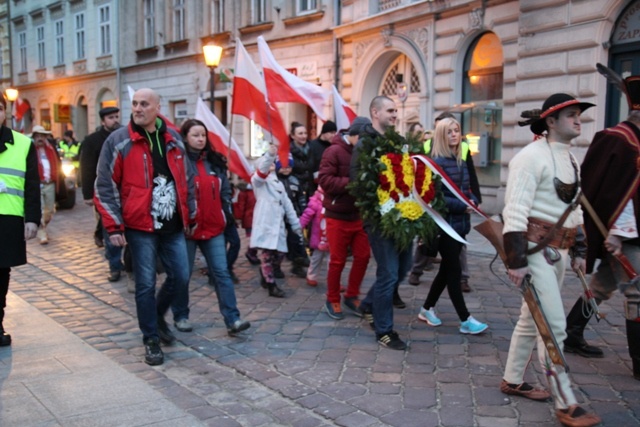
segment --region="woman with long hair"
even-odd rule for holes
[[[461,322],[460,332],[464,334],[479,334],[487,329],[488,325],[480,322],[473,318],[467,309],[461,287],[461,273],[460,254],[463,244],[454,239],[445,233],[441,233],[437,245],[442,258],[439,270],[432,284],[427,297],[418,315],[419,320],[423,321],[432,326],[439,326],[442,322],[436,315],[434,308],[442,292],[446,289]],[[463,160],[461,128],[459,122],[452,118],[446,118],[438,121],[434,134],[431,156],[451,180],[465,195],[477,205],[477,200],[471,190],[470,183],[470,177],[467,162]],[[443,191],[447,209],[446,220],[457,233],[463,237],[470,232],[470,208],[460,200],[447,188],[443,186]]]
[[[214,151],[209,141],[207,128],[201,120],[191,119],[184,122],[181,128],[181,134],[185,143],[185,147],[194,171],[194,184],[198,209],[197,211],[195,231],[187,240],[188,259],[192,275],[196,249],[198,246],[206,259],[209,276],[215,279],[213,283],[217,297],[220,311],[230,336],[250,328],[250,323],[241,319],[237,305],[234,287],[228,270],[224,231],[228,221],[234,221],[231,208],[231,190],[226,174],[227,169],[226,160],[220,153]],[[176,328],[185,332],[191,331],[192,327],[188,320],[189,310],[189,301],[188,288],[183,292],[177,293],[172,307]]]

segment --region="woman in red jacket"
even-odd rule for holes
[[[196,248],[199,247],[207,262],[209,276],[213,278],[220,311],[224,319],[229,335],[234,335],[249,328],[251,323],[241,320],[237,306],[234,288],[227,266],[226,249],[224,233],[227,221],[234,221],[231,209],[231,192],[226,173],[226,159],[220,154],[214,151],[208,140],[206,126],[199,120],[191,119],[186,121],[181,128],[181,133],[195,175],[194,182],[197,205],[196,226],[193,235],[188,237],[187,246],[190,271],[193,272]],[[176,328],[185,332],[191,331],[192,327],[188,320],[189,308],[188,288],[185,292],[177,294],[172,307]]]

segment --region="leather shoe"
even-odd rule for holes
[[[401,298],[398,292],[396,291],[393,296],[393,305],[395,308],[402,309],[406,308],[406,304]]]
[[[460,282],[461,284],[461,288],[462,292],[467,293],[471,292],[471,289],[468,283],[468,280],[464,279]]]
[[[582,337],[578,338],[574,336],[568,335],[564,342],[564,351],[570,353],[574,353],[586,358],[603,358],[604,354],[602,350],[598,347],[590,345]]]
[[[94,235],[94,242],[97,247],[100,248],[104,247],[104,245],[103,238],[96,235]]]
[[[543,389],[533,387],[525,382],[518,385],[508,383],[504,380],[501,381],[500,388],[501,392],[508,395],[512,395],[524,397],[532,400],[541,401],[545,401],[549,400],[551,396],[550,393]]]
[[[560,409],[556,410],[556,416],[562,425],[570,427],[591,427],[600,423],[601,419],[596,414],[587,412],[577,404],[575,404],[566,409]]]
[[[413,273],[412,272],[409,276],[408,281],[409,284],[413,286],[418,286],[420,283],[420,275]]]
[[[108,278],[108,281],[113,282],[115,282],[119,280],[121,276],[121,271],[119,270],[115,270],[117,271],[110,271]]]
[[[11,345],[12,339],[11,340],[11,335],[7,333],[3,330],[0,330],[1,331],[0,338],[0,346],[7,346]]]

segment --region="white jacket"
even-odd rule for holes
[[[270,166],[274,164],[276,157],[267,153],[257,160],[257,168],[251,179],[256,200],[253,216],[250,246],[254,248],[277,250],[286,254],[287,250],[285,220],[290,223],[294,232],[301,235],[301,227],[293,206],[282,183],[277,178],[275,172],[270,172]]]

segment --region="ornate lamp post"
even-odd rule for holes
[[[17,100],[19,95],[19,91],[17,89],[9,87],[5,91],[5,96],[7,100],[10,103],[8,107],[10,122],[10,128],[13,128],[13,103]]]
[[[222,52],[222,47],[216,45],[211,44],[203,46],[203,52],[206,64],[210,70],[210,106],[211,110],[215,115],[214,107],[215,98],[214,100],[215,78],[215,69],[219,64],[221,58]]]

